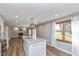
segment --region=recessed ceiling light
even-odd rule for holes
[[[55,17],[59,16],[57,15],[59,14],[55,14]]]
[[[18,16],[14,16],[17,18],[18,18]]]
[[[14,27],[14,30],[19,30],[19,28],[18,27]]]
[[[27,30],[25,29],[27,28],[23,28],[23,31]]]

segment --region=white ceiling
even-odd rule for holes
[[[48,3],[50,4],[46,3],[8,3],[10,4],[4,3],[5,4],[1,3],[0,4],[0,15],[1,15],[6,18],[5,22],[12,26],[17,26],[26,25],[30,23],[30,19],[33,17],[35,22],[37,23],[41,23],[52,20],[56,18],[57,18],[71,14],[79,11],[79,4],[75,3],[69,3],[71,4],[65,3]],[[14,16],[19,16],[17,18]],[[17,19],[17,23],[16,21]],[[59,16],[56,16],[57,15]]]

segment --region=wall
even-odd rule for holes
[[[52,22],[52,30],[51,34],[52,32],[51,37],[51,46],[55,47],[56,43],[55,34],[56,29],[55,31],[55,22]]]
[[[23,33],[23,36],[28,36],[27,31],[15,31],[13,28],[9,27],[9,31],[8,29],[9,33],[9,37],[11,38],[14,37],[18,37],[18,33],[22,33],[21,32]]]
[[[72,55],[77,56],[79,56],[79,17],[75,17],[74,19],[73,17],[72,24]]]
[[[7,50],[9,46],[9,38],[10,40],[9,36],[8,27],[5,23],[4,30],[5,34],[4,32],[5,39],[7,40]]]
[[[45,39],[49,41],[47,43],[52,46],[57,48],[58,49],[59,49],[70,54],[71,54],[72,49],[72,45],[70,44],[57,41],[56,42],[55,35],[56,37],[55,33],[56,29],[55,31],[55,22],[51,23],[48,23],[40,25],[37,27],[37,36]]]
[[[9,27],[8,30],[9,38],[18,37],[18,32],[14,31],[13,28]]]
[[[24,31],[23,34],[23,36],[28,36],[28,35],[27,31]]]
[[[51,37],[52,27],[52,23],[46,23],[48,24],[43,24],[38,26],[37,29],[37,37],[40,37],[46,39],[48,44],[51,44]]]

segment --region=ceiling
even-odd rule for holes
[[[19,26],[25,26],[29,24],[31,22],[30,19],[33,18],[35,23],[38,24],[46,22],[60,17],[66,16],[79,11],[79,4],[77,3],[0,3],[0,15],[4,17],[5,18],[5,22],[9,25],[14,27]]]

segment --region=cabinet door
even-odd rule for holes
[[[42,43],[38,43],[32,44],[29,48],[29,55],[32,56],[46,56],[46,43],[44,42],[40,42]]]

